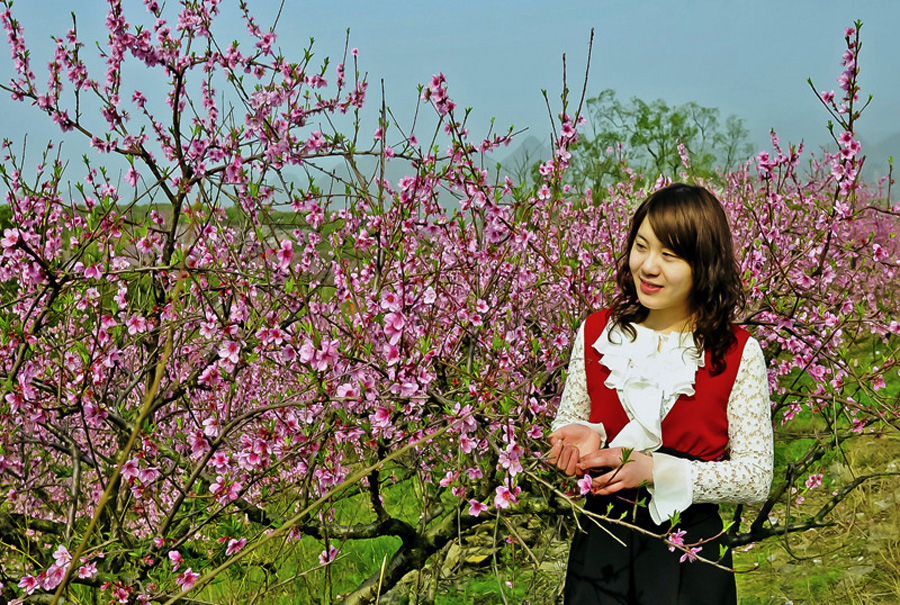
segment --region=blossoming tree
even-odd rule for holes
[[[423,87],[421,101],[434,115],[411,127],[384,111],[373,129],[360,128],[368,87],[351,48],[331,72],[307,54],[297,63],[279,53],[275,32],[261,28],[244,2],[239,3],[248,38],[222,46],[215,37],[218,1],[144,2],[143,12],[126,15],[122,2],[111,0],[98,74],[75,28],[58,36],[46,75],[35,75],[22,26],[8,0],[0,1],[15,72],[3,88],[15,100],[31,103],[70,136],[88,139],[94,150],[74,180],[50,144],[34,167],[6,140],[2,168],[7,213],[0,242],[0,425],[0,595],[17,602],[74,602],[86,597],[124,603],[170,603],[205,586],[207,599],[241,566],[256,596],[282,591],[311,576],[321,598],[367,603],[479,523],[514,533],[499,521],[521,514],[563,515],[578,487],[549,472],[540,461],[546,431],[561,389],[572,331],[587,311],[607,303],[629,209],[654,186],[638,174],[600,193],[573,189],[564,180],[581,113],[564,99],[553,135],[553,157],[540,166],[541,182],[527,188],[487,169],[486,153],[509,142],[510,133],[471,138],[440,74]],[[842,100],[823,93],[823,102],[840,126],[834,152],[812,160],[812,176],[800,174],[801,149],[780,146],[714,184],[733,220],[751,303],[742,320],[754,328],[770,357],[775,421],[810,413],[832,431],[791,464],[764,506],[734,528],[734,544],[817,526],[865,476],[839,488],[829,504],[790,524],[769,521],[797,484],[813,490],[820,464],[842,441],[897,428],[897,403],[884,379],[897,368],[897,242],[889,237],[899,209],[883,204],[888,192],[864,188],[857,178],[862,155],[852,127],[860,112],[856,79],[857,29],[848,30]],[[340,574],[350,542],[388,538],[391,549],[352,583]],[[304,570],[280,565],[295,546],[317,541],[317,555]],[[126,86],[131,68],[161,75],[166,90]],[[859,366],[859,343],[881,342],[879,352]],[[407,175],[393,182],[384,176],[387,162],[403,166]],[[421,143],[413,130],[433,133]]]

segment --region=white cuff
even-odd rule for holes
[[[604,426],[602,422],[598,423],[591,423],[587,421],[579,420],[574,420],[569,424],[576,424],[585,426],[589,428],[596,433],[600,435],[601,439],[601,443],[600,448],[604,447],[607,443],[607,435]]]
[[[651,517],[656,524],[661,525],[669,519],[674,513],[683,511],[691,505],[693,497],[693,486],[690,461],[658,452],[653,452],[653,486],[648,488],[651,495],[651,499],[648,506]]]

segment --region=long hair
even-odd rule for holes
[[[692,271],[692,285],[689,297],[694,341],[699,350],[709,351],[711,358],[711,374],[716,375],[725,370],[725,353],[737,342],[731,327],[737,313],[745,304],[745,297],[735,256],[732,237],[726,216],[719,200],[705,188],[684,184],[672,184],[653,193],[640,205],[633,216],[623,256],[618,266],[616,279],[619,291],[613,302],[611,316],[612,326],[618,326],[632,338],[637,337],[633,324],[645,321],[650,311],[640,303],[629,264],[629,256],[640,226],[646,218],[656,236],[663,244],[688,263]]]

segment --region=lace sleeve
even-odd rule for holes
[[[751,337],[744,347],[738,372],[729,398],[727,410],[730,460],[716,462],[690,462],[693,488],[693,502],[722,502],[749,503],[763,501],[768,495],[773,473],[773,431],[765,360],[759,343]]]
[[[585,370],[584,339],[584,324],[582,323],[576,334],[568,367],[568,373],[556,416],[551,425],[551,430],[555,431],[564,426],[577,423],[591,426],[589,422],[590,410],[590,401],[587,391],[587,383]]]

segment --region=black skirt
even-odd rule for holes
[[[601,521],[602,529],[590,517],[582,516],[580,520],[582,531],[577,531],[572,543],[563,598],[566,605],[618,604],[637,605],[737,605],[734,573],[699,561],[680,563],[684,551],[677,549],[672,553],[662,540],[642,534],[617,524]],[[617,519],[624,514],[624,520],[658,535],[670,529],[668,520],[662,526],[654,523],[646,506],[634,505],[637,499],[649,502],[649,494],[645,489],[624,491],[610,496],[588,496],[585,508],[591,512]],[[711,538],[723,532],[717,504],[694,504],[681,513],[681,520],[676,527],[685,531],[684,542],[690,544]],[[704,543],[698,555],[729,568],[733,567],[730,550],[719,560],[720,545],[725,543],[725,535]],[[618,537],[625,547],[609,535],[606,530]]]

